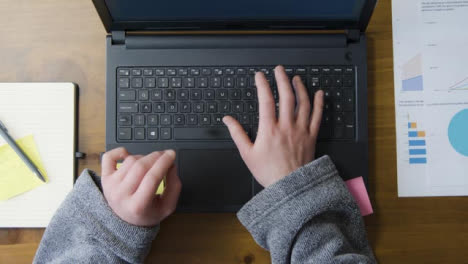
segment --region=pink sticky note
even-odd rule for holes
[[[349,191],[356,201],[359,207],[362,216],[365,216],[373,213],[372,205],[371,205],[367,191],[362,177],[358,177],[352,179],[345,182]]]

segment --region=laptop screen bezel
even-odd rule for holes
[[[114,21],[104,0],[92,0],[107,32],[116,31],[152,31],[175,30],[243,30],[289,30],[293,29],[298,30],[351,30],[355,29],[364,32],[368,26],[371,16],[376,4],[377,0],[365,0],[361,15],[358,21],[342,20],[319,21],[317,20],[231,20],[227,21],[217,20],[200,20],[168,21]]]

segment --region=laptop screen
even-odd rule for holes
[[[358,21],[364,6],[365,0],[261,0],[235,0],[231,2],[223,0],[202,0],[198,1],[190,0],[168,0],[164,1],[152,0],[105,0],[109,12],[114,22],[137,21],[228,21],[256,20],[271,21],[279,20],[283,21],[287,20],[326,21]]]

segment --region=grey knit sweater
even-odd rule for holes
[[[271,263],[376,263],[375,259],[366,237],[365,228],[357,206],[328,156],[324,156],[300,168],[276,183],[265,189],[249,201],[237,214],[240,221],[252,235],[257,243],[271,253]],[[85,170],[78,179],[73,190],[57,211],[46,230],[34,260],[35,263],[139,263],[143,262],[158,231],[160,226],[149,228],[130,225],[119,218],[107,204],[102,192],[99,177],[89,170]]]

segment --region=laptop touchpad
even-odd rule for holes
[[[240,156],[237,150],[183,150],[179,151],[178,170],[183,185],[181,195],[179,201],[179,206],[183,209],[189,209],[205,211],[215,210],[232,211],[238,209],[252,197],[253,178]]]

